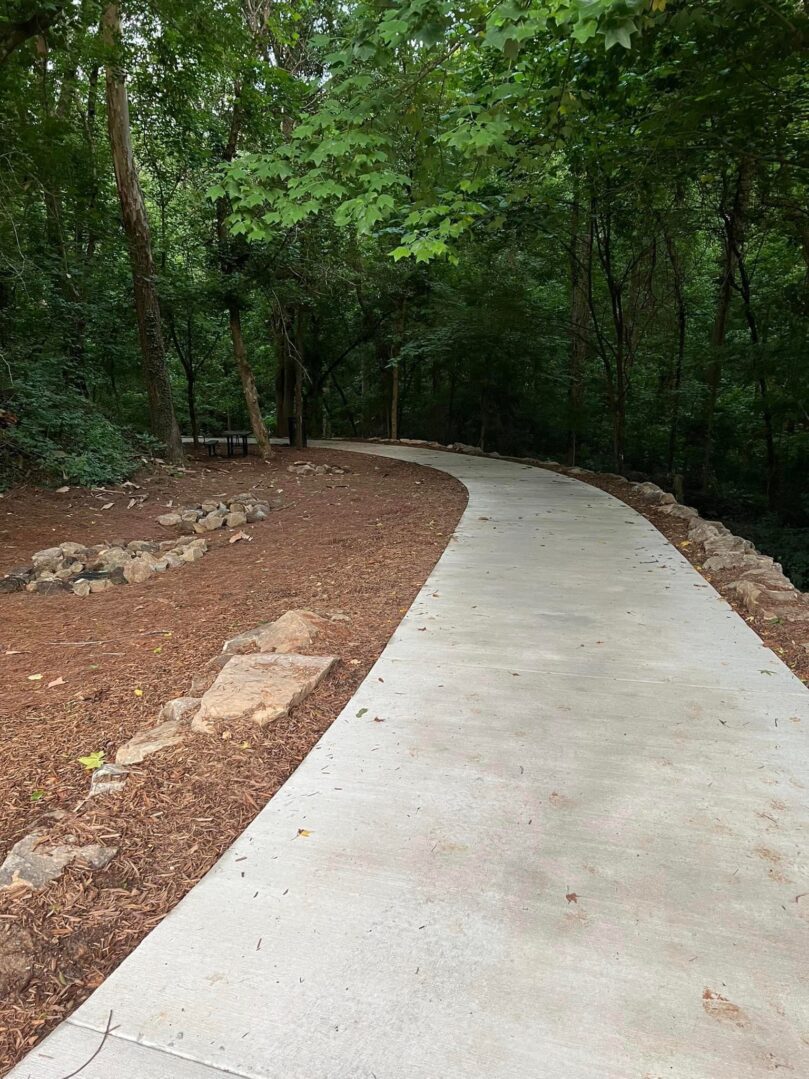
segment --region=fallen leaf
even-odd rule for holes
[[[249,535],[242,531],[239,531],[229,538],[229,544],[231,544],[244,540],[252,542],[253,537]]]
[[[59,677],[51,681],[47,684],[47,688],[53,688],[62,685],[66,684],[63,677],[59,676]]]
[[[44,797],[45,791],[42,789],[36,789],[31,791],[30,800],[33,804],[39,801]]]
[[[96,751],[86,756],[81,757],[77,759],[87,770],[95,770],[103,765],[105,757],[105,753],[102,749],[101,751]]]
[[[302,837],[307,837],[311,835],[311,831],[310,830],[299,828],[297,834]]]
[[[368,711],[368,709],[366,708],[362,708],[356,713],[356,718],[360,718],[365,715]]]
[[[27,676],[28,680],[33,681],[40,681],[44,676],[40,673]]]
[[[578,895],[574,892],[570,892],[572,893],[567,893],[565,897],[568,903],[577,903],[578,899]]]
[[[140,688],[135,688],[134,691],[134,695],[140,697],[144,696],[143,695],[143,690]]]

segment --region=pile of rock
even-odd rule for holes
[[[0,594],[25,590],[41,594],[52,594],[71,591],[80,597],[103,591],[120,584],[141,583],[154,574],[199,560],[207,552],[207,542],[202,539],[156,542],[142,540],[90,546],[69,542],[33,553],[31,565],[14,569],[0,579]]]
[[[292,610],[273,622],[264,623],[224,643],[222,654],[214,658],[194,677],[189,695],[168,701],[162,708],[156,726],[142,730],[117,750],[115,761],[93,770],[88,798],[122,792],[130,769],[151,755],[201,734],[212,734],[220,739],[230,724],[247,722],[262,727],[280,718],[312,692],[337,662],[336,656],[301,654],[300,649],[310,647],[328,620],[306,610]],[[58,835],[44,827],[31,832],[11,848],[0,866],[0,893],[6,890],[38,890],[59,876],[69,864],[78,863],[90,869],[103,869],[117,853],[117,848],[82,841],[74,835]]]
[[[223,527],[234,528],[265,520],[270,510],[269,502],[249,493],[243,493],[230,498],[226,496],[203,501],[193,506],[184,507],[158,516],[156,521],[164,528],[178,528],[181,532],[201,534],[218,530]]]
[[[701,546],[704,553],[702,568],[709,573],[732,573],[732,578],[726,585],[746,610],[770,620],[809,622],[809,597],[797,589],[783,573],[781,565],[769,556],[761,554],[750,541],[733,534],[720,521],[707,521],[700,518],[696,509],[678,504],[673,496],[651,482],[631,484],[632,491],[660,512],[670,516],[689,520],[688,540]]]
[[[287,467],[288,472],[299,475],[344,475],[350,473],[351,469],[346,466],[334,466],[327,464],[321,464],[315,465],[310,462],[302,461],[297,461]]]

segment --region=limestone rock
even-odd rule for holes
[[[266,511],[259,508],[255,508],[246,512],[246,519],[247,523],[257,523],[266,519],[267,515]]]
[[[307,697],[337,662],[334,656],[307,656],[295,654],[254,654],[233,656],[222,670],[209,690],[203,695],[201,705],[191,724],[193,730],[202,733],[211,733],[226,723],[247,720],[263,726],[287,714],[289,709]]]
[[[8,1001],[11,996],[20,992],[26,987],[33,972],[33,962],[34,948],[33,941],[27,930],[10,922],[0,920],[0,999]]]
[[[117,750],[115,763],[125,767],[141,763],[146,757],[183,741],[187,735],[189,726],[188,716],[182,716],[168,720],[154,727],[139,732]]]
[[[90,593],[100,593],[114,587],[114,582],[108,577],[97,577],[89,580]]]
[[[90,796],[97,796],[112,793],[118,793],[123,790],[128,774],[127,769],[117,764],[107,763],[94,770],[91,777]]]
[[[247,524],[247,517],[245,513],[240,511],[231,511],[226,518],[226,524],[228,528],[233,528],[240,527]]]
[[[188,563],[197,561],[203,557],[205,552],[202,548],[196,547],[190,547],[183,549],[181,557],[180,555],[182,561]]]
[[[30,572],[27,567],[20,567],[12,570],[0,579],[0,594],[5,594],[22,591],[30,579]]]
[[[665,505],[675,503],[674,495],[664,491],[660,487],[653,483],[647,481],[633,484],[633,491],[641,496],[647,501],[654,505]]]
[[[123,568],[123,572],[126,582],[132,584],[139,584],[144,582],[153,575],[154,571],[153,567],[142,557],[138,557],[128,562]]]
[[[692,507],[681,505],[675,502],[671,502],[660,506],[659,512],[680,519],[689,520],[698,516],[698,511]]]
[[[80,578],[74,582],[72,586],[72,590],[75,595],[82,597],[88,597],[91,591],[90,581],[82,578]]]
[[[155,553],[158,549],[158,544],[151,541],[141,540],[133,540],[126,544],[127,550],[138,553],[144,552]]]
[[[97,557],[98,566],[108,569],[125,566],[130,561],[131,557],[130,553],[121,546],[112,546],[101,551]]]
[[[225,515],[218,508],[206,514],[197,524],[195,528],[202,526],[203,531],[213,531],[222,527],[225,521]]]
[[[213,684],[223,667],[233,658],[232,654],[222,654],[212,658],[205,664],[204,668],[193,676],[189,695],[202,696]]]
[[[63,553],[60,547],[54,547],[35,552],[32,556],[32,564],[35,571],[37,572],[45,570],[55,570],[61,566],[63,558]]]
[[[723,572],[729,570],[736,570],[753,567],[757,564],[757,556],[750,552],[736,551],[732,550],[728,552],[722,552],[706,557],[702,567],[709,572]]]
[[[704,520],[698,517],[689,524],[688,536],[691,541],[703,544],[706,540],[715,538],[721,534],[728,534],[728,530],[720,522]]]
[[[61,551],[65,557],[75,560],[79,560],[86,555],[87,551],[85,545],[74,542],[65,542],[59,545]]]
[[[223,653],[239,654],[258,653],[294,653],[310,647],[326,620],[310,611],[304,610],[292,610],[287,612],[274,622],[265,623],[243,633],[225,643]]]
[[[61,875],[66,867],[75,862],[85,863],[95,869],[103,869],[117,853],[117,848],[108,847],[98,843],[80,845],[74,836],[64,836],[57,842],[49,842],[47,834],[42,832],[33,832],[13,846],[0,868],[0,891],[22,884],[35,890],[41,888]]]
[[[65,582],[57,579],[41,579],[30,583],[26,586],[26,590],[30,590],[42,595],[51,595],[60,594],[67,590],[67,586]]]
[[[160,717],[164,722],[185,720],[183,721],[189,722],[200,706],[200,697],[187,696],[169,700],[163,706],[160,713]]]
[[[166,528],[175,527],[179,525],[182,519],[180,514],[176,512],[171,512],[157,516],[157,523]]]

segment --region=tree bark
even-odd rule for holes
[[[174,411],[157,294],[149,225],[145,205],[132,150],[127,93],[123,73],[109,57],[105,68],[108,128],[119,200],[130,260],[141,351],[143,373],[147,391],[152,433],[165,444],[168,460],[178,463],[183,461],[182,443]],[[116,47],[120,34],[120,15],[118,3],[109,3],[105,9],[102,18],[103,41],[110,51]]]
[[[723,219],[723,254],[717,302],[710,342],[710,356],[706,379],[708,391],[704,427],[704,438],[701,487],[704,494],[711,488],[714,441],[714,423],[722,372],[722,356],[729,316],[734,274],[744,235],[744,222],[752,179],[752,168],[749,159],[745,158],[740,164],[732,203],[729,208],[721,207],[720,212]]]
[[[580,217],[580,205],[577,199],[572,209],[570,270],[571,274],[571,309],[569,366],[567,463],[575,466],[577,454],[584,386],[583,378],[588,349],[587,333],[588,325],[587,269],[591,263],[593,242],[592,221],[588,216],[587,227],[582,228]]]
[[[250,423],[261,457],[266,460],[273,454],[268,432],[261,411],[254,372],[247,356],[241,324],[241,304],[235,290],[228,284],[227,310],[234,360],[239,374]],[[226,222],[229,206],[227,198],[223,196],[217,200],[216,208],[217,218],[217,233],[221,272],[226,279],[232,276],[234,267]],[[241,127],[241,109],[240,105],[241,85],[237,82],[234,87],[234,99],[228,141],[222,158],[227,162],[232,161],[236,153]]]
[[[668,453],[668,474],[673,477],[679,429],[680,399],[686,340],[687,320],[682,271],[678,252],[673,238],[668,230],[664,228],[664,236],[672,274],[677,322],[677,350],[671,385],[671,412]]]

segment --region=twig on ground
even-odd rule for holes
[[[111,1026],[113,1014],[112,1010],[110,1010],[105,1030],[104,1030],[101,1042],[91,1056],[78,1068],[67,1075],[63,1076],[62,1079],[73,1079],[81,1073],[101,1052],[108,1037],[114,1030],[118,1029],[117,1024],[115,1027]]]

